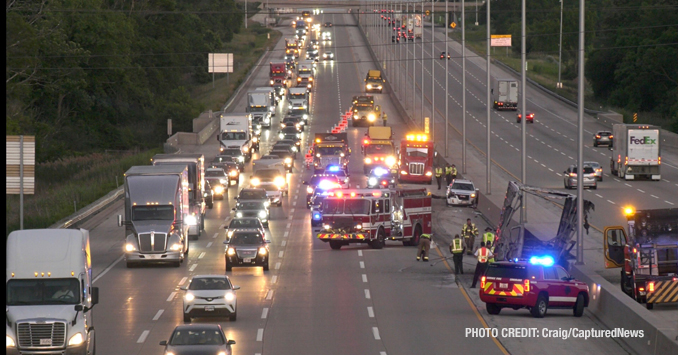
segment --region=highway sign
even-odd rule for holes
[[[426,10],[425,13],[426,16],[429,16],[430,14],[430,10]]]
[[[491,35],[491,46],[493,47],[497,46],[500,47],[511,47],[511,35]]]
[[[456,29],[456,25],[457,26],[455,22],[452,22],[450,25],[450,27],[454,29],[455,27]]]

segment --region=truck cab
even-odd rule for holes
[[[270,62],[269,83],[270,86],[276,89],[276,94],[280,97],[284,96],[284,92],[287,87],[287,78],[288,80],[287,66],[286,62]]]
[[[220,152],[226,148],[235,147],[240,149],[245,157],[245,161],[250,161],[253,153],[258,147],[258,137],[255,136],[252,128],[252,116],[248,113],[236,113],[232,114],[222,114],[220,118],[220,133],[216,136],[221,144]]]
[[[381,109],[379,105],[375,105],[373,96],[369,95],[363,95],[359,96],[354,96],[352,106],[352,127],[363,126],[373,126],[377,120],[381,119]]]
[[[364,173],[367,174],[376,167],[382,167],[390,169],[396,164],[395,149],[392,138],[392,134],[391,127],[381,127],[376,126],[372,127],[368,127],[368,130],[362,142],[364,158]]]
[[[315,135],[314,143],[312,148],[314,173],[319,173],[324,171],[329,166],[338,166],[345,170],[348,170],[348,163],[351,152],[350,148],[348,146],[348,135],[345,133],[319,133]]]
[[[382,93],[385,81],[382,77],[380,70],[369,70],[364,81],[365,81],[365,91],[369,93],[370,92],[377,92]]]
[[[433,174],[433,161],[435,154],[434,143],[428,139],[428,136],[424,134],[407,134],[405,139],[401,140],[400,148],[397,153],[398,157],[397,161],[398,171],[398,178],[400,182],[431,183]]]
[[[247,93],[248,99],[248,105],[246,108],[246,112],[250,113],[252,117],[252,124],[264,128],[270,128],[271,126],[272,116],[275,111],[275,105],[271,103],[271,96],[270,92],[252,91]]]

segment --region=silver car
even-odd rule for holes
[[[192,277],[188,285],[180,288],[186,292],[183,299],[184,323],[190,323],[192,317],[229,317],[230,321],[235,321],[237,317],[236,290],[241,288],[238,286],[233,286],[227,275],[200,275]]]
[[[597,162],[591,161],[586,161],[588,162],[584,162],[585,167],[586,165],[591,166],[594,170],[595,175],[598,181],[603,181],[603,170],[601,165]]]
[[[577,165],[570,165],[567,170],[563,172],[564,176],[564,187],[567,189],[571,189],[577,186]],[[588,187],[592,189],[597,189],[597,179],[593,167],[585,165],[583,168],[584,169],[583,180],[583,186],[584,188]]]
[[[446,206],[455,205],[468,205],[473,207],[477,206],[478,200],[478,189],[476,189],[472,181],[461,179],[456,179],[447,187],[446,196]]]

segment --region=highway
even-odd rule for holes
[[[227,273],[238,287],[238,320],[195,318],[193,323],[221,323],[228,338],[235,340],[234,354],[362,354],[369,355],[473,353],[477,354],[536,353],[548,349],[551,354],[569,354],[568,345],[583,352],[594,349],[601,353],[627,353],[611,339],[568,340],[540,338],[500,341],[491,337],[475,338],[465,336],[467,329],[488,327],[488,315],[482,306],[479,310],[466,289],[459,286],[446,263],[431,264],[415,262],[415,248],[390,241],[383,250],[374,250],[365,245],[352,245],[335,251],[317,239],[310,226],[310,214],[306,208],[304,181],[311,173],[303,169],[303,154],[299,154],[294,174],[288,174],[290,190],[281,207],[273,207],[268,235],[271,240],[271,269],[265,273],[261,268],[236,268]],[[100,288],[100,303],[94,309],[98,354],[163,354],[159,342],[167,339],[176,325],[182,324],[182,286],[195,275],[224,273],[224,225],[230,220],[234,199],[239,188],[247,187],[251,168],[249,163],[238,187],[230,187],[228,198],[214,203],[214,208],[208,211],[205,230],[198,240],[191,240],[189,259],[178,268],[167,266],[145,266],[128,269],[122,261],[123,229],[116,226],[116,216],[123,213],[121,200],[82,225],[91,232],[94,284]],[[362,93],[363,79],[366,71],[376,68],[351,15],[326,12],[316,22],[333,22],[331,43],[319,49],[334,51],[336,62],[320,62],[311,99],[311,129],[304,132],[305,149],[312,134],[329,130],[350,107],[351,97]],[[562,178],[557,175],[572,162],[575,129],[573,111],[537,95],[530,100],[538,119],[530,128],[529,183],[550,188],[561,188]],[[596,222],[602,226],[613,220],[619,206],[637,199],[649,204],[656,194],[658,203],[678,203],[678,161],[671,151],[667,158],[662,182],[631,182],[632,190],[608,176],[598,189],[587,193],[596,204]],[[501,327],[600,327],[588,313],[582,318],[574,318],[571,311],[554,311],[543,319],[532,319],[526,310],[493,317],[490,325]],[[509,147],[520,145],[513,113],[493,113],[493,131],[502,137],[495,140],[494,159],[512,175],[519,176],[519,153]],[[347,132],[353,153],[349,168],[352,187],[365,186],[359,142],[366,128],[349,128]],[[468,140],[484,148],[483,104],[467,94],[469,111]],[[244,90],[268,85],[268,62],[283,58],[284,39],[262,61]],[[376,94],[376,101],[387,113],[397,141],[407,132],[406,118],[400,116],[388,96]],[[262,134],[261,150],[253,159],[266,153],[277,137],[275,133],[284,113],[280,106],[271,129]],[[182,146],[182,151],[203,153],[209,162],[219,149],[215,138],[210,138],[204,146]],[[482,98],[483,84],[474,78],[484,78],[480,69],[469,63],[469,90]],[[459,78],[458,65],[451,61],[450,88],[457,87],[450,95],[458,101],[460,90],[454,78]],[[606,168],[605,149],[586,148],[586,157],[600,161]],[[245,111],[245,98],[240,98],[233,106],[233,112]],[[437,90],[436,107],[443,110],[444,91]],[[438,116],[436,137],[440,139],[444,121]],[[587,131],[594,131],[600,127],[587,118]],[[459,114],[453,114],[450,121],[455,126],[461,126]],[[282,27],[283,38],[292,36],[292,27]],[[442,79],[440,63],[436,62],[436,80]],[[471,217],[472,211],[465,209],[454,214]],[[436,209],[443,209],[441,201],[436,201]],[[440,255],[438,249],[432,249],[433,257]],[[425,69],[431,70],[430,61],[425,61]],[[434,220],[436,228],[447,226]]]

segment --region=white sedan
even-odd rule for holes
[[[331,52],[327,52],[323,53],[323,60],[334,60],[334,54]]]
[[[192,278],[186,286],[180,288],[186,292],[183,298],[183,314],[185,323],[190,323],[192,317],[228,317],[231,321],[235,321],[237,317],[236,290],[241,288],[238,286],[233,286],[227,275],[199,275]]]

